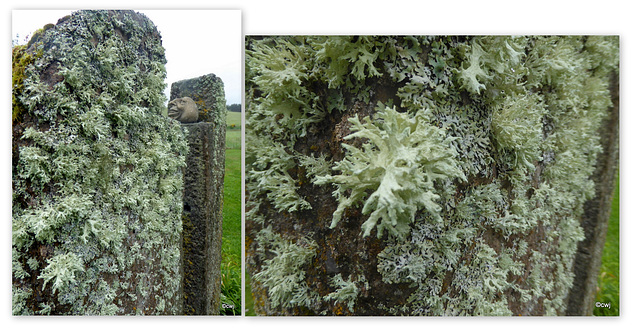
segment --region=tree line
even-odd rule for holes
[[[241,105],[239,104],[232,104],[230,105],[226,105],[227,110],[233,112],[241,112]]]

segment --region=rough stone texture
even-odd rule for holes
[[[179,124],[163,116],[166,99],[163,94],[166,61],[159,32],[148,18],[132,11],[79,11],[36,33],[24,50],[23,61],[13,62],[24,66],[21,74],[14,77],[21,88],[14,91],[13,156],[13,237],[12,256],[13,314],[106,315],[182,314],[182,306],[180,262],[183,166],[187,147]]]
[[[256,313],[263,315],[561,315],[567,313],[567,301],[574,277],[572,270],[577,243],[584,239],[580,224],[583,202],[592,197],[593,165],[597,156],[600,124],[611,98],[606,90],[607,77],[581,65],[610,54],[601,69],[609,74],[617,64],[616,37],[610,39],[609,50],[599,54],[591,37],[511,38],[494,37],[438,36],[397,37],[393,36],[297,36],[289,37],[249,37],[247,43],[246,97],[247,121],[246,265],[251,281]],[[359,137],[348,139],[356,116],[361,120],[372,117],[379,127],[380,103],[411,115],[428,108],[432,115],[427,122],[447,131],[447,135],[456,138],[459,165],[465,170],[466,180],[439,180],[432,189],[438,196],[441,220],[419,209],[408,237],[394,237],[388,233],[363,237],[361,225],[370,217],[364,208],[366,196],[345,208],[337,226],[329,228],[339,204],[335,181],[327,185],[318,180],[345,174],[335,165],[350,155],[344,143],[361,152],[373,139]],[[523,124],[505,143],[494,125],[512,105],[535,94],[535,107],[518,107],[513,118],[503,117],[502,125]],[[363,161],[353,168],[364,173],[369,166]],[[586,106],[579,102],[592,98],[599,100]],[[582,89],[594,77],[593,90]],[[538,109],[526,123],[528,109]],[[404,188],[391,187],[400,196]],[[529,136],[522,133],[535,126]]]
[[[184,211],[183,216],[183,240],[185,315],[205,315],[218,314],[220,307],[220,279],[222,222],[225,140],[226,127],[224,120],[226,112],[222,82],[213,74],[182,81],[172,84],[171,99],[190,97],[197,103],[200,113],[198,123],[181,125],[188,132],[187,137],[190,149],[187,159],[185,178]]]
[[[199,114],[198,121],[205,122],[212,122],[221,127],[225,127],[226,103],[224,92],[224,85],[221,79],[214,74],[209,74],[196,78],[183,80],[176,82],[171,85],[171,89],[170,98],[171,100],[183,97],[189,97],[194,100],[198,107]]]
[[[609,116],[603,123],[600,131],[601,143],[603,151],[599,158],[592,178],[596,184],[596,196],[585,203],[583,216],[581,224],[585,232],[585,240],[579,244],[573,271],[575,275],[573,286],[568,296],[567,315],[582,316],[588,316],[592,315],[595,305],[597,282],[602,260],[602,254],[605,242],[611,208],[611,202],[615,187],[619,156],[619,80],[618,75],[612,75],[610,87],[613,104],[609,112]]]

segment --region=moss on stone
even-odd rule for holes
[[[12,122],[15,123],[20,120],[21,115],[25,112],[24,105],[20,102],[19,97],[23,91],[24,87],[25,71],[26,67],[30,65],[35,61],[35,57],[26,51],[27,46],[22,46],[18,45],[13,47],[12,52]]]

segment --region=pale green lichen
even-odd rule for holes
[[[299,164],[306,169],[306,176],[310,179],[314,181],[322,177],[330,175],[331,171],[331,164],[326,160],[322,157],[306,156],[308,155],[299,154],[297,155],[299,162]]]
[[[531,95],[518,96],[508,97],[501,103],[497,107],[493,112],[491,123],[492,136],[497,145],[498,153],[506,158],[502,162],[510,165],[513,168],[525,166],[528,170],[533,170],[536,163],[542,159],[540,147],[543,138],[542,125],[542,118],[547,114],[544,105],[539,101],[537,96]]]
[[[309,77],[307,63],[309,61],[307,49],[297,44],[295,40],[287,40],[277,39],[272,47],[262,47],[248,53],[247,64],[253,68],[254,76],[252,80],[262,91],[255,108],[249,113],[248,127],[255,132],[267,131],[277,135],[284,135],[293,139],[297,136],[305,136],[308,126],[312,123],[320,121],[324,116],[325,110],[318,105],[318,96],[303,84]]]
[[[478,37],[473,39],[469,48],[467,45],[460,46],[467,51],[465,63],[466,68],[455,70],[463,88],[472,93],[480,94],[482,90],[493,93],[507,92],[518,87],[522,83],[518,80],[527,71],[523,70],[522,60],[525,55],[524,50],[527,42],[526,38],[509,36],[497,36],[495,37]]]
[[[480,89],[486,89],[485,84],[480,83],[478,79],[483,80],[489,79],[492,77],[486,70],[481,67],[481,59],[487,54],[477,42],[471,44],[471,53],[468,58],[469,63],[467,68],[464,69],[459,72],[459,78],[464,86],[471,92],[480,93]]]
[[[407,301],[393,297],[378,298],[380,313],[422,315],[512,315],[514,309],[523,314],[562,314],[566,308],[566,298],[573,281],[573,259],[584,234],[580,224],[583,203],[594,196],[593,170],[601,149],[597,131],[611,104],[609,85],[612,72],[618,71],[618,38],[614,36],[428,36],[306,37],[263,37],[249,43],[252,49],[267,55],[269,47],[289,43],[297,54],[295,80],[289,85],[271,85],[273,91],[267,94],[257,83],[251,86],[248,96],[249,127],[263,140],[276,141],[285,147],[261,160],[260,164],[290,162],[278,170],[277,176],[297,174],[298,185],[305,178],[316,185],[325,202],[329,184],[336,188],[331,234],[348,234],[351,220],[363,216],[362,232],[366,237],[375,226],[383,246],[375,262],[379,275],[364,274],[365,280],[378,277],[389,286],[408,285],[412,289]],[[320,313],[328,313],[327,304],[341,302],[357,314],[362,293],[357,291],[357,282],[319,271],[312,276],[332,285],[321,306],[314,295],[306,307]],[[316,94],[311,104],[316,111],[304,111],[290,124],[280,114],[266,112],[270,106],[298,100],[265,100],[271,96],[287,99],[286,93],[302,89]],[[276,221],[265,219],[264,210],[280,205],[263,199],[258,186],[249,197],[253,204],[252,216],[262,228]],[[339,153],[329,148],[316,152],[298,139],[305,136],[317,143],[322,139],[343,148]],[[427,145],[440,150],[441,167],[427,168]],[[308,225],[300,221],[291,227],[305,234],[327,220],[313,218]],[[304,191],[290,181],[299,201],[314,202],[312,192]],[[305,210],[303,214],[285,215],[286,220],[326,214],[325,210]],[[256,82],[260,73],[249,61],[247,75]],[[341,244],[327,239],[326,250],[339,252]],[[347,117],[353,134],[343,134]],[[350,116],[335,116],[335,111],[350,112]],[[309,274],[298,285],[308,286]],[[377,101],[386,102],[386,107],[374,107]],[[326,162],[332,163],[332,173],[327,173]],[[353,66],[361,56],[364,60],[360,66]],[[384,95],[386,91],[396,91],[394,96]],[[386,304],[395,298],[398,305]]]
[[[60,289],[76,283],[76,274],[84,271],[83,261],[74,253],[68,253],[66,254],[57,255],[47,261],[47,265],[38,278],[42,278],[44,280],[43,287],[44,289],[49,281],[53,281],[51,285],[54,293]]]
[[[26,315],[33,314],[33,311],[28,307],[26,303],[28,299],[32,296],[33,289],[25,289],[16,287],[12,287],[12,315]]]
[[[165,84],[164,51],[154,25],[146,18],[127,11],[80,11],[43,33],[28,49],[39,55],[24,71],[23,89],[18,98],[30,120],[13,124],[24,128],[14,155],[12,224],[14,279],[14,314],[123,314],[127,305],[125,292],[134,293],[141,297],[151,292],[161,293],[164,301],[177,296],[180,280],[180,241],[182,204],[182,169],[188,148],[180,127],[162,115],[166,102],[163,92]],[[177,305],[163,307],[142,307],[141,314],[178,314]],[[30,288],[39,283],[46,296],[35,296]],[[28,267],[32,279],[20,278]],[[32,256],[37,248],[45,255]],[[158,272],[149,275],[151,268]]]
[[[348,309],[352,312],[357,298],[361,291],[357,283],[364,283],[364,287],[368,290],[368,284],[365,277],[361,275],[357,280],[352,280],[351,277],[345,281],[339,273],[331,279],[331,286],[336,287],[336,291],[330,293],[324,296],[322,300],[336,303],[340,302],[346,305]]]
[[[288,146],[299,138],[305,136],[313,124],[322,121],[331,111],[344,109],[344,98],[341,91],[332,89],[337,86],[346,85],[350,87],[350,93],[366,97],[369,93],[369,87],[360,83],[369,77],[376,77],[382,75],[373,64],[378,58],[387,56],[378,52],[378,40],[366,36],[353,38],[345,36],[327,36],[299,37],[293,36],[252,41],[252,47],[247,50],[247,66],[252,69],[247,72],[247,79],[255,86],[248,92],[249,96],[258,91],[254,101],[248,102],[248,112],[247,129],[253,132],[278,136]],[[316,93],[308,84],[319,79],[327,84],[333,97],[331,103],[325,103],[325,97]]]
[[[286,308],[300,306],[312,306],[319,298],[318,294],[304,283],[305,275],[305,269],[309,264],[316,253],[316,246],[314,242],[305,238],[297,243],[285,239],[267,227],[259,233],[255,240],[259,242],[263,253],[266,257],[273,256],[266,259],[260,271],[254,275],[255,280],[261,282],[268,290],[271,306],[280,307]]]
[[[507,79],[495,74],[501,71],[492,69],[493,80],[489,80],[489,75],[482,76],[487,86],[499,86],[510,81],[514,84],[505,95],[485,93],[485,100],[494,105],[491,126],[491,137],[496,149],[500,166],[509,169],[517,168],[518,172],[507,172],[503,178],[515,186],[509,190],[502,189],[494,183],[478,186],[469,191],[453,211],[448,229],[434,227],[429,231],[414,232],[415,239],[390,245],[380,255],[379,269],[389,283],[411,280],[420,288],[413,294],[442,293],[438,296],[419,297],[408,307],[394,307],[391,311],[408,311],[417,314],[511,314],[505,301],[490,297],[507,287],[518,292],[525,307],[543,297],[545,313],[552,315],[563,311],[567,291],[572,285],[573,276],[571,270],[577,243],[584,238],[578,219],[580,210],[568,206],[581,206],[593,192],[593,183],[589,178],[599,147],[594,134],[577,136],[579,126],[592,133],[596,131],[604,111],[610,103],[605,78],[585,76],[588,67],[577,65],[582,64],[578,43],[573,44],[570,38],[534,39],[533,48],[521,61],[538,64],[523,85],[516,79]],[[485,274],[481,263],[456,268],[454,281],[445,288],[455,288],[458,294],[455,298],[442,295],[445,275],[437,270],[446,270],[466,248],[450,244],[457,223],[465,228],[472,227],[481,233],[489,228],[502,234],[507,238],[528,233],[541,225],[549,229],[545,242],[535,244],[545,246],[555,242],[557,254],[544,255],[523,243],[512,249],[507,245],[502,246],[498,261],[491,257],[496,253],[482,254],[474,250],[470,253],[482,258],[472,260],[493,264],[491,269],[502,273]],[[533,270],[523,285],[504,284],[505,275],[523,275],[523,259],[527,256]],[[523,93],[523,86],[539,89],[545,84],[551,84],[563,93]],[[465,237],[479,247],[482,243],[472,232]],[[579,85],[590,85],[593,90],[587,94]],[[469,282],[478,277],[472,275],[482,275],[483,283]],[[451,256],[440,261],[433,261],[434,256]],[[543,181],[531,189],[531,180]],[[538,177],[536,168],[543,168],[542,177]],[[423,261],[430,269],[417,268]],[[494,249],[481,245],[487,253]],[[579,98],[583,100],[581,108],[577,108]],[[429,279],[414,280],[429,274]],[[536,58],[543,52],[549,57]],[[560,50],[552,49],[560,43]],[[555,270],[547,274],[541,270]],[[508,75],[512,70],[501,70]],[[590,98],[599,100],[586,103]],[[455,121],[454,129],[461,125]]]
[[[375,66],[375,62],[381,55],[379,49],[380,44],[376,39],[369,36],[359,36],[355,37],[341,36],[319,36],[310,38],[310,44],[313,49],[318,50],[314,54],[314,60],[320,63],[326,64],[326,80],[329,88],[334,88],[339,87],[344,84],[354,84],[358,81],[361,81],[368,77],[378,77],[383,75]]]
[[[373,228],[377,225],[377,234],[380,238],[385,230],[396,236],[405,236],[409,231],[409,226],[414,220],[416,212],[422,208],[438,220],[440,208],[437,202],[439,196],[435,193],[434,181],[455,178],[466,178],[456,165],[455,152],[450,146],[453,138],[446,138],[443,130],[430,124],[427,109],[411,116],[380,104],[375,121],[381,124],[376,124],[369,118],[365,118],[363,124],[358,117],[350,119],[353,133],[343,138],[347,140],[361,138],[366,140],[361,149],[348,144],[342,144],[348,154],[333,169],[339,171],[339,175],[321,177],[316,180],[317,184],[333,183],[338,187],[334,194],[339,202],[330,227],[334,228],[342,217],[344,210],[364,199],[363,214],[371,214],[367,221],[362,225],[363,235],[368,236]],[[350,196],[344,195],[349,190]]]
[[[297,194],[295,181],[287,171],[295,166],[296,162],[294,155],[287,153],[285,148],[286,147],[275,141],[256,138],[250,139],[254,143],[246,148],[253,157],[253,162],[251,167],[247,172],[249,190],[257,193],[265,193],[268,199],[275,205],[278,210],[291,212],[299,210],[310,209],[311,205]]]
[[[247,51],[247,73],[246,80],[251,83],[247,95],[256,95],[247,99],[247,119],[248,163],[249,185],[250,194],[257,196],[266,193],[279,210],[300,210],[309,208],[308,203],[295,192],[295,186],[286,172],[291,169],[291,159],[295,164],[303,158],[294,152],[294,143],[314,130],[314,125],[322,121],[329,113],[345,110],[345,97],[343,91],[331,87],[347,84],[354,95],[367,97],[370,92],[369,88],[361,82],[368,77],[375,77],[381,75],[373,64],[382,54],[378,53],[375,38],[362,37],[332,36],[292,37],[256,39]],[[282,161],[270,162],[261,162],[259,158],[265,159],[264,150],[257,147],[264,145],[266,140],[268,145],[274,145],[280,152],[270,154],[273,160],[280,159],[275,155],[281,155]],[[309,84],[318,80],[325,82],[329,87],[328,93],[330,102],[326,102],[326,96],[317,94]],[[308,168],[311,171],[322,171],[322,161],[318,161],[319,167]],[[259,172],[270,172],[273,176],[260,176]],[[258,157],[254,167],[253,159],[254,155]],[[305,159],[307,165],[311,166],[310,159]],[[282,167],[285,162],[289,167]],[[266,148],[267,152],[274,149]]]

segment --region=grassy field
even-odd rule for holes
[[[241,113],[235,112],[227,112],[227,124],[226,145],[227,149],[236,149],[241,150]]]
[[[240,113],[233,113],[227,112],[227,147],[225,157],[224,200],[223,215],[222,264],[221,268],[222,282],[221,299],[222,303],[221,314],[228,315],[241,315],[241,249],[242,245],[241,226],[241,182],[242,178],[241,157],[241,130]]]
[[[240,112],[231,112],[227,111],[226,118],[228,128],[230,126],[231,126],[235,128],[240,128],[241,126],[241,116],[242,116]]]
[[[602,263],[598,280],[598,289],[596,295],[596,302],[611,304],[610,308],[594,307],[593,315],[598,316],[619,316],[619,177],[616,184],[616,189],[612,201],[610,217],[606,239],[602,257]]]

